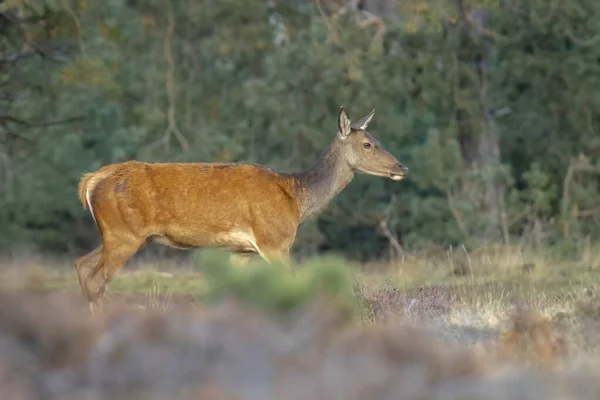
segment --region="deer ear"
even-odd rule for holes
[[[340,109],[338,117],[338,136],[342,139],[346,139],[351,132],[351,123],[350,119],[348,115],[343,107],[340,107]]]
[[[362,118],[356,122],[352,124],[352,128],[363,130],[367,129],[369,123],[370,123],[374,116],[375,110],[373,109],[368,115]]]

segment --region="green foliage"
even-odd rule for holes
[[[74,1],[7,1],[1,4],[0,14],[14,12],[25,21],[21,26],[8,24],[0,34],[0,58],[15,55],[15,61],[0,61],[0,248],[24,242],[52,252],[88,250],[93,244],[81,237],[96,235],[94,223],[77,201],[76,186],[82,174],[109,163],[133,159],[152,161],[256,161],[286,172],[309,167],[335,137],[335,118],[340,105],[344,105],[354,120],[376,108],[370,132],[411,169],[407,180],[400,183],[373,177],[358,176],[319,217],[301,227],[293,251],[304,258],[330,249],[361,260],[385,255],[390,243],[378,227],[383,218],[405,247],[468,244],[487,239],[493,205],[489,188],[497,188],[508,235],[522,241],[533,234],[536,242],[587,237],[600,238],[599,174],[578,169],[565,191],[565,177],[576,156],[588,158],[591,169],[600,159],[600,51],[598,46],[600,3],[590,0],[575,3],[520,0],[511,2],[473,1],[472,5],[488,7],[488,29],[495,37],[477,42],[456,27],[443,30],[439,19],[447,17],[456,22],[457,9],[449,2],[402,2],[400,23],[388,23],[382,49],[372,46],[376,27],[359,28],[351,15],[325,20],[311,2],[247,0],[242,8],[237,1]],[[169,109],[189,151],[173,136],[167,137]],[[491,156],[481,138],[491,131],[499,150],[498,160]],[[43,52],[28,52],[33,46]]]
[[[416,169],[414,179],[417,185],[420,189],[425,190],[434,188],[442,191],[446,191],[455,186],[460,174],[465,171],[464,163],[460,155],[460,151],[457,141],[449,137],[443,137],[438,130],[434,129],[428,132],[426,141],[423,145],[415,148],[412,155],[412,159],[419,160],[419,167]]]
[[[528,218],[534,218],[545,215],[549,215],[552,210],[551,204],[556,198],[556,185],[552,182],[551,177],[540,168],[539,164],[533,163],[530,170],[523,173],[523,182],[526,186],[524,189],[511,191],[511,200],[515,203],[511,206],[522,209],[522,214]]]
[[[327,256],[312,260],[295,267],[293,272],[275,263],[271,264],[258,260],[249,267],[233,267],[230,263],[223,261],[219,262],[215,259],[203,263],[202,270],[206,285],[206,301],[213,302],[229,298],[233,298],[245,305],[258,308],[274,315],[283,316],[295,310],[312,305],[315,300],[325,300],[329,304],[333,303],[349,315],[354,313],[356,304],[353,294],[353,280],[350,270],[342,257]]]

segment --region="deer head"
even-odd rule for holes
[[[338,116],[338,127],[337,140],[342,157],[346,160],[351,168],[355,171],[370,175],[387,177],[395,181],[403,180],[409,169],[399,161],[391,154],[386,150],[382,146],[367,130],[368,125],[373,118],[375,110],[371,111],[368,115],[353,123],[342,106]]]

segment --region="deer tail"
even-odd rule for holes
[[[81,202],[84,209],[89,209],[90,212],[95,221],[96,219],[92,205],[92,199],[93,193],[98,184],[103,180],[111,175],[115,171],[111,168],[102,169],[97,171],[84,174],[79,182],[78,191],[79,198]]]
[[[79,198],[81,202],[84,209],[87,209],[89,205],[86,194],[88,193],[88,187],[91,180],[94,176],[96,172],[90,172],[92,173],[88,173],[84,174],[79,183]]]

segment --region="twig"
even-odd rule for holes
[[[504,197],[500,195],[498,196],[500,211],[500,220],[501,228],[503,233],[504,243],[506,247],[510,246],[510,236],[508,220],[504,198]]]
[[[6,54],[0,54],[0,63],[10,63],[15,62],[22,59],[31,57],[32,56],[38,54],[38,53],[32,50],[26,50],[18,53]]]
[[[572,31],[568,28],[566,30],[565,28],[565,33],[569,39],[570,39],[576,44],[579,46],[586,47],[594,46],[600,39],[600,35],[597,35],[593,37],[586,39],[582,39],[575,36]]]
[[[3,191],[5,194],[5,200],[9,201],[13,200],[14,194],[14,177],[12,167],[11,169],[12,163],[10,157],[4,151],[0,149],[0,163],[4,165],[5,182],[5,188]]]
[[[395,250],[398,258],[407,255],[412,258],[415,258],[403,248],[389,227],[388,223],[389,215],[391,212],[393,205],[395,201],[395,197],[393,194],[387,206],[384,210],[384,215],[379,221],[379,225],[384,235],[388,240],[390,244]]]
[[[446,189],[446,195],[449,208],[452,214],[456,221],[459,228],[463,233],[466,236],[468,236],[468,232],[464,222],[463,221],[460,215],[460,214],[456,208],[453,195],[452,194],[450,189]]]
[[[11,141],[15,141],[20,140],[31,145],[35,144],[33,140],[13,131],[9,130],[4,123],[0,123],[0,127],[4,129],[2,129],[7,140],[5,142]],[[4,139],[6,138],[1,138]]]
[[[315,0],[315,3],[318,10],[325,22],[327,26],[329,33],[330,33],[329,38],[332,42],[337,43],[338,43],[337,37],[337,33],[336,33],[332,23],[323,10],[321,4],[321,0]]]
[[[68,6],[65,0],[61,1],[63,7],[67,13],[71,16],[76,26],[77,32],[78,42],[80,50],[84,58],[86,57],[86,54],[83,42],[82,29],[81,24],[79,18],[75,12]]]
[[[9,22],[19,31],[21,38],[25,44],[27,49],[15,55],[12,55],[14,59],[8,56],[8,60],[4,60],[4,62],[13,62],[30,56],[36,54],[45,59],[47,59],[56,63],[64,63],[66,60],[54,54],[52,54],[50,50],[45,50],[30,42],[26,30],[23,25],[27,23],[37,23],[46,19],[46,12],[40,16],[24,18],[20,18],[11,13],[2,13],[1,15],[5,20]],[[25,4],[26,7],[31,5]]]
[[[377,31],[371,41],[369,46],[370,48],[369,52],[373,52],[375,44],[381,41],[382,38],[386,29],[385,23],[377,16],[367,11],[359,9],[355,1],[350,1],[346,4],[341,6],[338,10],[334,12],[331,18],[328,17],[323,10],[321,4],[321,0],[315,0],[315,3],[319,12],[326,23],[329,33],[328,40],[339,45],[341,45],[335,25],[332,21],[336,21],[341,15],[346,14],[349,10],[354,13],[355,21],[359,28],[363,29],[373,25],[377,25]],[[361,20],[361,15],[367,17]],[[347,52],[346,47],[342,45]]]
[[[387,220],[382,218],[379,222],[379,225],[382,230],[382,232],[396,252],[398,258],[402,256],[407,255],[412,258],[413,256],[409,253],[405,251],[396,238],[392,233],[388,225]]]
[[[460,14],[459,18],[465,23],[468,32],[470,36],[474,43],[479,44],[480,42],[480,37],[482,36],[489,39],[494,39],[497,37],[496,33],[486,28],[483,24],[479,25],[473,18],[470,6],[465,4],[464,0],[456,0],[456,4]]]
[[[382,39],[385,32],[387,28],[385,23],[376,15],[365,10],[358,9],[355,3],[354,9],[355,15],[355,19],[358,26],[363,29],[370,26],[375,25],[377,26],[377,30],[370,42],[369,48],[371,53],[375,52],[374,51],[374,47],[377,43],[381,44]],[[361,15],[367,17],[361,20]]]
[[[32,122],[20,119],[19,118],[7,115],[0,115],[0,121],[10,122],[18,124],[23,126],[30,127],[41,127],[57,125],[76,122],[84,120],[84,116],[75,116],[60,120],[40,122]]]
[[[598,208],[588,210],[578,211],[577,212],[575,215],[576,217],[580,217],[584,218],[593,217],[600,215],[600,207],[596,207]]]
[[[568,238],[570,235],[570,222],[568,218],[566,218],[567,210],[571,202],[570,195],[570,187],[576,172],[586,172],[594,174],[600,174],[600,167],[590,165],[589,160],[583,155],[575,162],[571,161],[563,182],[562,208],[563,220],[563,235]],[[577,212],[577,205],[576,203],[572,209],[571,216],[576,218],[581,215],[582,212]],[[589,210],[583,213],[589,214]]]
[[[174,76],[175,70],[175,66],[172,53],[172,41],[174,33],[174,18],[170,0],[165,0],[166,15],[168,24],[164,42],[164,56],[167,63],[167,68],[165,72],[166,82],[166,90],[169,104],[167,114],[168,123],[167,128],[161,140],[159,140],[159,144],[162,144],[169,148],[171,135],[175,136],[183,150],[187,151],[189,148],[188,142],[177,126],[175,114],[176,113],[175,98],[175,80]]]

